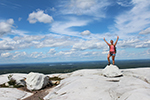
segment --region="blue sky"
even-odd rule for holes
[[[117,44],[117,53],[116,60],[127,59],[150,59],[150,0],[0,0],[0,63],[23,63],[46,62],[53,62],[76,61],[86,61],[103,60],[107,60],[107,55],[109,49],[107,45],[103,40],[104,36],[108,43],[111,39],[115,41],[118,35],[119,36],[119,40]]]

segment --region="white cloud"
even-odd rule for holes
[[[99,57],[97,58],[102,57],[104,56],[100,54],[102,53],[99,51],[83,51],[85,52],[80,52],[79,55],[81,58],[91,57],[90,58],[92,57],[93,59]]]
[[[132,40],[128,39],[128,40],[119,41],[117,45],[119,48],[148,48],[150,45],[150,41],[149,40],[145,40],[141,41],[141,40],[134,38],[136,39],[130,39]]]
[[[69,6],[74,7],[74,6],[81,9],[90,9],[95,3],[96,5],[96,1],[94,0],[72,0],[71,3],[71,5]]]
[[[72,54],[74,50],[75,51],[90,50],[100,49],[98,50],[102,49],[104,50],[108,49],[108,47],[105,43],[105,42],[99,39],[93,38],[95,39],[87,39],[77,38],[66,36],[62,36],[56,35],[56,37],[52,37],[52,35],[45,35],[41,36],[37,35],[26,35],[24,36],[17,36],[12,39],[10,38],[2,38],[2,40],[0,42],[0,50],[5,52],[7,50],[11,51],[12,50],[17,50],[21,49],[28,48],[32,47],[36,49],[36,48],[53,47],[53,48],[49,50],[50,51],[46,53],[52,54],[56,54],[57,53],[55,49],[58,48],[66,48],[71,50],[72,51],[65,54]],[[119,49],[120,48],[143,48],[148,47],[150,46],[150,42],[147,40],[142,41],[136,38],[135,39],[131,39],[123,40],[124,41],[119,40],[117,45]]]
[[[150,40],[146,41],[144,43],[150,44]]]
[[[23,19],[20,17],[19,16],[18,21],[21,21]]]
[[[144,48],[149,47],[148,44],[139,44],[134,47],[136,48]]]
[[[12,19],[7,19],[9,20],[0,22],[0,35],[3,35],[8,33],[11,32],[14,22],[14,20]]]
[[[149,0],[132,0],[133,8],[131,10],[124,12],[120,15],[116,17],[115,22],[116,22],[115,27],[115,29],[116,27],[118,31],[115,33],[123,34],[136,33],[142,30],[143,29],[145,29],[150,23],[150,10],[149,8],[150,4]]]
[[[129,0],[118,0],[117,3],[119,5],[124,6],[122,7],[127,7],[132,5],[132,2]]]
[[[9,50],[15,50],[31,47],[36,47],[36,45],[40,44],[40,41],[44,38],[46,37],[44,36],[34,36],[30,35],[32,36],[26,35],[24,36],[17,36],[12,39],[10,38],[4,38],[4,36],[0,42],[0,50],[4,50],[2,51]]]
[[[62,57],[74,56],[72,55],[76,52],[72,51],[61,51],[57,53],[55,53],[55,56],[64,56]]]
[[[88,30],[86,30],[80,33],[80,34],[84,36],[88,36],[92,33]]]
[[[135,39],[130,39],[132,40],[128,40],[118,41],[118,42],[117,46],[123,48],[130,48],[128,47],[132,48],[135,48],[137,44],[138,45],[140,41],[141,40]]]
[[[149,48],[150,46],[150,40],[143,40],[145,41],[142,41],[139,43],[140,44],[135,47],[137,48]]]
[[[65,48],[63,47],[71,48],[71,47],[74,43],[78,41],[79,40],[74,38],[62,36],[61,37],[59,36],[53,37],[50,35],[51,36],[46,35],[40,36],[42,35],[26,35],[24,36],[15,36],[13,39],[9,38],[4,38],[4,36],[0,42],[0,49],[1,51],[10,50],[15,50],[27,48],[33,47],[37,48],[50,47],[56,47],[63,48],[61,47]]]
[[[55,48],[51,48],[53,49],[50,49],[48,53],[53,54],[55,54],[56,53]]]
[[[55,53],[55,57],[68,58],[70,57],[71,59],[76,58],[76,60],[79,60],[79,58],[88,57],[96,57],[100,55],[100,52],[98,51],[77,51],[73,50],[70,50],[66,51],[62,51]]]
[[[53,32],[61,34],[75,36],[79,36],[79,33],[81,32],[73,31],[69,28],[75,27],[77,27],[81,26],[79,27],[87,25],[87,23],[91,22],[88,20],[83,20],[75,18],[68,18],[68,21],[61,21],[52,23],[52,27],[50,29],[51,32]]]
[[[13,55],[12,59],[20,58],[19,59],[22,57],[28,56],[27,55],[27,53],[25,52],[15,52]]]
[[[27,35],[24,33],[30,33],[27,31],[17,30],[13,30],[11,31],[14,35],[25,36]]]
[[[139,34],[150,34],[150,27],[140,32]]]
[[[14,46],[12,44],[11,46],[12,42],[12,39],[8,38],[2,38],[5,40],[1,41],[0,42],[0,50],[4,51],[7,50],[14,50]],[[9,44],[9,43],[10,43],[10,44]]]
[[[103,42],[99,40],[90,40],[86,41],[82,40],[78,42],[73,45],[72,50],[80,50],[93,49],[103,49],[105,47],[104,44],[105,46],[104,42]]]
[[[30,57],[35,58],[40,58],[38,57],[44,58],[44,56],[42,52],[32,52],[30,55]]]
[[[29,14],[28,21],[33,24],[39,21],[40,22],[47,23],[51,23],[53,21],[53,17],[48,15],[49,14],[45,14],[43,10],[37,10],[37,12],[33,12]]]
[[[49,9],[51,10],[49,11],[55,11],[57,10],[53,7]]]
[[[73,43],[77,40],[73,40],[72,38],[72,41],[70,37],[61,37],[57,38],[53,37],[48,37],[46,38],[37,45],[36,46],[37,48],[50,47],[70,47],[72,44],[73,46]]]
[[[108,54],[110,52],[108,51],[103,51],[102,54]]]
[[[1,57],[5,58],[14,59],[18,59],[16,58],[21,59],[24,57],[27,57],[27,53],[25,52],[17,52],[19,51],[12,53],[8,52],[4,53],[1,54]]]
[[[150,49],[148,49],[147,52],[147,54],[150,54]]]
[[[1,57],[7,58],[5,57],[10,57],[11,55],[11,53],[3,53],[2,52]]]
[[[37,41],[42,39],[46,37],[42,35],[27,35],[25,36],[21,36],[17,37],[19,36],[14,37],[14,40],[17,41],[19,40],[28,42]]]
[[[93,16],[99,19],[99,18],[103,18],[105,17],[105,13],[104,13],[106,9],[105,9],[109,4],[110,6],[110,2],[107,0],[68,0],[62,5],[66,5],[64,9],[61,9],[61,12],[64,14],[73,14],[82,15],[86,15]]]

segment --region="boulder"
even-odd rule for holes
[[[16,85],[20,86],[24,86],[22,87],[26,86],[26,83],[24,79],[20,80],[16,80]]]
[[[39,73],[34,73],[32,72],[28,74],[25,81],[26,81],[27,89],[31,91],[34,90],[39,90],[43,88],[48,85],[50,81],[48,76],[43,75],[45,74]]]
[[[119,69],[116,65],[114,65],[110,64],[112,65],[107,65],[102,71],[103,75],[107,77],[118,77],[123,75]]]

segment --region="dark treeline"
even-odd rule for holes
[[[0,65],[0,74],[11,73],[22,73],[37,72],[46,74],[59,73],[65,73],[70,72],[81,69],[100,69],[105,68],[106,64],[107,66],[107,61],[86,61],[84,62],[72,62],[50,63],[43,63],[27,64],[10,64]],[[146,59],[148,60],[120,60],[116,61],[116,65],[120,68],[122,69],[129,68],[137,68],[146,67],[150,67],[150,59]]]

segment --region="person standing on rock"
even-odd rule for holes
[[[105,39],[104,37],[104,40],[107,44],[109,47],[109,53],[107,57],[108,61],[108,65],[110,65],[110,59],[111,55],[112,57],[113,66],[115,64],[115,60],[116,52],[116,45],[118,41],[119,37],[120,36],[117,36],[117,40],[116,40],[115,44],[113,44],[113,40],[110,41],[110,45]]]

